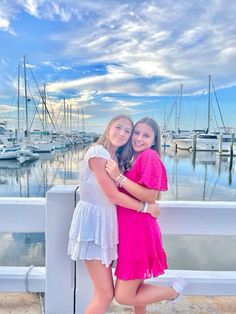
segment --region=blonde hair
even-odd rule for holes
[[[120,114],[113,117],[108,124],[104,132],[101,136],[96,143],[97,144],[104,146],[108,151],[110,147],[110,142],[108,138],[108,135],[111,127],[116,121],[120,119],[124,119],[128,120],[131,124],[132,130],[134,126],[134,124],[132,120],[129,116],[124,114]],[[117,149],[116,154],[119,162],[122,157],[122,159],[126,159],[125,155],[126,156],[128,156],[130,155],[130,151],[132,151],[131,143],[130,142],[130,138],[127,143]]]

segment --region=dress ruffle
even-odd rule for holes
[[[73,260],[84,259],[99,259],[108,267],[113,260],[117,259],[117,250],[118,236],[117,217],[112,210],[112,208],[107,208],[96,206],[92,204],[89,204],[80,200],[75,209],[71,225],[69,236],[69,240],[68,253]]]

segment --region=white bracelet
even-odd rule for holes
[[[144,213],[148,211],[147,210],[149,205],[147,202],[144,202],[144,206],[143,211]]]
[[[127,179],[127,177],[123,176],[121,180],[119,182],[119,187],[122,187],[124,183]]]
[[[123,175],[121,172],[115,179],[114,181],[116,182],[120,180],[120,179]]]

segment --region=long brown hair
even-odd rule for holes
[[[136,122],[133,128],[133,131],[138,124],[143,123],[147,124],[149,126],[153,129],[154,135],[154,142],[152,146],[151,145],[151,149],[155,150],[159,155],[161,158],[161,139],[160,128],[157,122],[152,118],[148,117],[145,117]],[[132,147],[131,145],[131,149],[125,151],[121,154],[120,159],[120,166],[124,172],[128,170],[132,167],[132,163],[134,155],[134,152]]]
[[[151,127],[153,129],[154,135],[154,143],[151,147],[151,149],[155,150],[159,155],[161,158],[161,140],[160,127],[156,121],[152,118],[148,117],[145,117],[139,120],[139,121],[135,123],[134,130],[137,124],[144,123]]]
[[[104,132],[101,136],[96,143],[97,144],[104,146],[108,151],[109,149],[110,143],[108,137],[109,131],[111,127],[116,121],[120,119],[124,119],[128,120],[131,124],[132,130],[134,126],[134,124],[132,120],[129,116],[124,114],[120,114],[113,117],[108,124]],[[118,148],[116,152],[116,155],[118,159],[118,161],[119,163],[121,158],[125,159],[131,154],[132,150],[130,139],[129,139],[127,143],[124,145]]]

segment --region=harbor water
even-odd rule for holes
[[[169,148],[162,152],[162,158],[167,169],[169,185],[169,190],[161,195],[162,200],[229,201],[236,201],[236,177],[235,170],[236,158],[231,165],[228,157],[220,157],[214,152],[197,152],[193,154],[188,151],[180,151],[176,153]],[[79,184],[78,180],[80,165],[84,155],[85,149],[80,147],[74,147],[67,150],[56,150],[52,153],[41,153],[39,159],[31,163],[21,165],[16,161],[0,161],[0,197],[44,197],[47,191],[55,185],[75,185]],[[164,235],[163,239],[168,259],[169,268],[174,269],[231,270],[235,270],[236,260],[236,254],[233,248],[236,247],[236,237],[216,236],[169,236]],[[44,234],[35,234],[5,233],[0,235],[0,266],[24,266],[28,265],[43,266],[45,262],[45,243]]]

